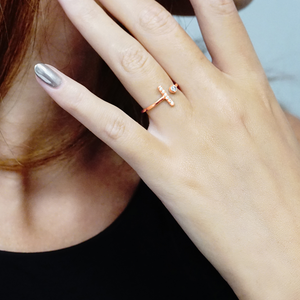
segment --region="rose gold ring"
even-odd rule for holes
[[[142,110],[142,113],[144,113],[151,110],[163,101],[167,101],[172,108],[175,104],[174,102],[168,94],[162,87],[163,86],[159,86],[158,89],[162,96],[160,99],[159,99],[154,103],[146,108]],[[174,94],[177,92],[178,88],[178,84],[177,83],[173,85],[169,88],[170,93]]]

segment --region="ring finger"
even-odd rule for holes
[[[106,62],[131,94],[139,103],[143,107],[147,107],[155,102],[161,95],[157,88],[160,84],[167,91],[172,82],[169,76],[158,63],[143,47],[140,43],[122,29],[106,14],[102,8],[93,1],[84,1],[60,0],[61,5],[70,19],[85,38]],[[149,113],[156,124],[159,121],[164,123],[165,118],[162,118],[170,108],[166,100],[159,110],[155,109]],[[182,105],[182,101],[188,101],[180,92],[172,97],[175,103],[174,111],[180,111],[178,108]]]

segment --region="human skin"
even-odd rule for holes
[[[114,221],[126,206],[139,181],[138,175],[116,154],[102,143],[101,151],[93,146],[56,164],[48,164],[36,169],[21,168],[16,171],[0,171],[0,225],[3,230],[0,233],[0,244],[2,249],[13,251],[47,251],[66,247],[83,241],[98,233]],[[36,41],[33,48],[29,48],[29,52],[11,89],[2,102],[0,111],[1,117],[0,125],[2,138],[0,139],[1,159],[19,157],[27,154],[32,148],[30,142],[38,132],[46,137],[41,145],[33,146],[37,150],[62,143],[65,136],[73,134],[74,128],[78,128],[79,124],[75,119],[58,107],[38,84],[32,71],[32,66],[41,61],[49,63],[83,84],[91,90],[97,92],[97,80],[95,75],[101,67],[101,60],[68,19],[57,1],[42,0]],[[181,3],[180,8],[185,7],[185,2]]]
[[[13,251],[38,251],[51,250],[69,246],[76,243],[81,242],[99,232],[103,229],[115,219],[127,204],[134,189],[139,179],[133,171],[113,152],[106,149],[97,155],[86,161],[87,155],[81,153],[71,160],[67,164],[46,166],[38,170],[30,170],[22,174],[13,172],[9,173],[5,172],[0,173],[1,178],[0,185],[1,194],[0,199],[1,210],[0,215],[0,223],[2,230],[0,237],[1,248]],[[205,185],[214,187],[211,193],[215,190],[221,195],[214,194],[203,197],[203,201],[191,203],[183,209],[179,208],[181,201],[167,197],[163,197],[167,194],[172,195],[178,191],[178,195],[184,195],[184,199],[198,200],[197,186],[195,185],[187,192],[181,187],[181,180],[186,174],[182,171],[188,169],[188,165],[200,166],[198,170],[211,169],[218,168],[216,175],[221,171],[226,174],[225,179],[231,172],[229,168],[231,163],[226,164],[227,159],[217,158],[214,164],[214,158],[212,155],[217,151],[211,151],[211,157],[207,157],[209,153],[198,152],[196,164],[195,162],[186,158],[192,159],[193,155],[187,153],[178,153],[182,151],[181,145],[185,143],[180,142],[177,153],[172,153],[164,146],[161,148],[168,151],[164,153],[155,152],[145,158],[141,164],[145,170],[152,170],[154,175],[157,171],[149,168],[145,164],[152,164],[152,159],[160,157],[159,164],[164,163],[168,172],[164,176],[172,174],[181,175],[177,178],[172,178],[172,182],[165,180],[166,184],[167,190],[163,190],[163,186],[156,182],[152,183],[145,179],[153,174],[146,174],[138,168],[136,168],[139,173],[160,197],[177,218],[199,247],[212,261],[233,286],[237,292],[241,294],[245,293],[248,298],[252,286],[245,286],[245,282],[252,284],[252,280],[247,280],[244,274],[232,274],[228,275],[228,269],[230,266],[241,265],[241,272],[246,262],[252,267],[252,259],[258,257],[250,254],[255,252],[250,246],[245,248],[243,237],[245,234],[244,230],[240,235],[234,231],[237,228],[244,228],[243,218],[239,215],[239,211],[248,211],[249,205],[245,209],[245,203],[239,203],[238,199],[243,199],[247,202],[253,203],[253,207],[258,202],[252,202],[255,197],[259,201],[265,202],[261,195],[257,196],[248,190],[244,191],[243,197],[238,197],[238,193],[234,198],[236,202],[236,211],[229,211],[229,208],[233,205],[227,192],[231,189],[226,186],[225,192],[219,181],[212,177],[211,173],[207,173],[209,179],[199,180]],[[41,56],[36,54],[35,59],[29,59],[26,63],[33,64],[41,60],[44,62],[56,65],[59,69],[72,76],[76,79],[80,78],[83,83],[92,89],[94,84],[93,76],[87,76],[95,73],[86,71],[89,67],[99,60],[90,49],[74,28],[67,20],[59,7],[55,5],[56,1],[53,1],[53,17],[59,14],[62,18],[56,18],[55,28],[51,27],[52,34],[51,39],[48,44],[48,49],[43,49]],[[25,70],[29,76],[26,79],[26,87],[18,81],[13,88],[23,94],[17,105],[8,107],[11,113],[8,116],[12,119],[6,119],[7,123],[16,125],[12,131],[10,126],[6,131],[8,137],[14,137],[14,143],[26,139],[27,135],[34,131],[40,123],[33,123],[31,119],[36,119],[36,116],[40,114],[43,121],[45,111],[49,111],[49,106],[52,102],[51,98],[46,95],[42,89],[38,89],[31,71]],[[273,284],[271,275],[277,275],[279,269],[274,265],[274,272],[266,272],[268,276],[264,276],[265,269],[261,268],[264,264],[259,259],[267,264],[271,256],[276,261],[282,261],[282,252],[278,250],[278,255],[275,255],[273,251],[269,251],[269,247],[275,249],[277,247],[272,247],[274,243],[270,243],[268,238],[260,246],[266,246],[265,251],[269,257],[261,256],[253,265],[253,269],[249,274],[256,275],[255,271],[259,270],[263,273],[258,275],[257,279],[262,286],[253,285],[263,294],[256,296],[255,294],[252,299],[268,299],[267,297],[263,298],[266,293],[263,288],[268,284],[272,284],[272,291],[277,294],[269,299],[293,299],[293,297],[280,297],[285,291],[279,291],[273,288],[273,286],[280,287],[283,281],[277,282],[278,276]],[[180,118],[176,117],[176,123],[174,128],[170,128],[164,125],[160,128],[151,120],[152,124],[150,130],[156,140],[165,142],[166,140],[177,148],[174,139],[182,140],[181,136],[175,137],[172,133],[176,127],[179,133],[187,138],[195,129],[188,127],[188,133],[186,133],[186,127],[182,126],[182,122],[177,123]],[[223,135],[225,141],[224,127],[227,125],[232,128],[228,122],[220,112],[217,107],[206,107],[201,98],[201,102],[205,107],[200,109],[208,114],[204,116],[202,114],[200,119],[212,125],[211,128],[216,132],[220,130],[219,134],[216,133],[217,141]],[[226,240],[220,239],[223,243],[219,242],[218,232],[221,227],[223,231],[235,234],[238,240],[241,236],[241,241],[237,246],[236,250],[238,254],[231,252],[229,256],[224,257],[224,251],[218,252],[218,249],[205,248],[206,245],[212,245],[216,248],[226,247],[231,249]],[[93,122],[92,117],[89,125],[85,119],[86,125],[94,126],[100,120],[108,122],[107,116],[119,116],[119,112],[110,107],[108,108],[97,99],[97,105],[101,104],[101,107],[95,107],[95,111],[100,112],[97,116],[97,122]],[[290,130],[285,128],[286,123],[286,119],[279,114],[280,123],[284,124],[279,128],[274,123],[274,128],[278,130],[278,136],[271,129],[272,137],[276,135],[275,140],[292,141],[293,146],[295,137],[291,134]],[[144,99],[143,106],[151,104],[157,96],[157,92],[154,87],[157,83],[150,83],[151,79],[147,76],[146,80],[147,84],[143,85],[142,95]],[[286,177],[297,178],[292,174],[288,174],[289,170],[280,165],[280,171],[277,167],[275,169],[279,184],[274,183],[272,176],[264,183],[274,184],[277,188],[282,188],[282,183],[286,182]],[[217,88],[207,89],[212,86],[210,84],[202,89],[207,92],[207,99],[218,98],[224,105],[225,110],[228,103],[223,98],[222,93],[216,94]],[[284,144],[284,146],[279,146],[281,152],[276,154],[278,157],[278,161],[285,161],[286,157],[290,159],[294,156],[293,151]],[[286,218],[279,214],[274,223],[282,218],[285,222],[286,226],[293,228],[288,220],[293,218],[297,213],[298,209],[291,206],[294,214],[286,214]],[[165,114],[161,112],[161,109],[169,114],[169,110],[162,105],[150,114],[158,115],[157,120],[164,119]],[[274,197],[274,199],[268,199],[266,206],[271,207],[275,211],[279,207],[279,212],[283,211],[278,204],[278,198]],[[255,81],[255,83],[247,79],[247,85],[257,91],[258,85],[260,93],[257,98],[261,99],[260,94],[265,95],[265,89],[261,90],[261,86]],[[241,153],[249,153],[253,148],[251,142],[246,143],[246,152],[242,144],[235,140],[236,144]],[[195,223],[204,224],[207,231],[204,238],[200,237],[199,243],[199,237]],[[66,97],[60,100],[58,94],[48,90],[52,97],[56,99],[58,102],[72,98],[76,101],[76,97],[70,97],[70,91],[66,91]],[[185,140],[188,147],[194,154],[199,151],[197,144],[193,141]],[[236,154],[236,159],[238,164],[240,158],[235,148],[228,142],[225,146],[230,153]],[[234,182],[234,186],[238,186],[242,182],[238,179],[245,179],[242,183],[245,186],[246,180],[244,173],[239,177],[237,172]],[[200,219],[192,214],[196,211],[207,211],[207,220],[203,220],[203,215]],[[252,89],[249,92],[247,87],[247,96],[240,94],[242,98],[250,102],[254,96]],[[93,57],[88,65],[76,63],[83,61],[81,57],[86,57],[87,53]],[[287,270],[286,275],[282,275],[284,280],[289,280],[290,269],[283,264],[281,270]],[[55,112],[56,116],[63,116],[69,121],[67,115],[55,107]],[[111,3],[119,7],[123,7],[124,1],[111,0]],[[5,104],[14,103],[14,94],[10,93]],[[264,111],[265,113],[261,119],[273,119],[269,111]],[[249,226],[249,232],[259,236],[260,227],[254,230]],[[259,131],[269,125],[262,124],[260,119],[257,124]],[[188,213],[197,220],[195,222],[191,217],[190,222],[186,222],[185,218]],[[141,101],[137,91],[131,87],[131,92],[136,96],[137,100]],[[276,149],[278,144],[271,144],[275,141],[268,137],[270,140],[269,147]],[[228,210],[228,222],[221,213],[220,210],[224,211]],[[212,116],[221,120],[216,125],[212,124]],[[212,136],[210,131],[208,131],[196,136]],[[282,241],[282,236],[275,231],[275,235],[278,241]],[[284,200],[288,201],[289,196],[294,196],[283,192]],[[180,98],[188,104],[188,100],[182,94],[178,94]],[[77,89],[77,85],[71,81],[69,88]],[[65,35],[60,36],[61,28],[67,28]],[[24,132],[21,127],[26,123],[28,127],[28,131]],[[231,218],[232,214],[238,217],[233,225]],[[233,90],[240,91],[241,86],[245,86],[244,82]],[[48,132],[46,133],[58,138],[56,132]],[[136,146],[137,135],[132,135],[135,141],[131,144]],[[66,108],[71,104],[60,102],[60,104]],[[214,20],[214,14],[212,10],[209,14],[211,19]],[[217,204],[208,203],[213,197]],[[251,164],[257,165],[256,160],[250,159]],[[286,227],[282,227],[282,234],[285,235],[286,231]],[[22,116],[22,122],[16,123],[14,121],[20,118]],[[182,162],[180,166],[175,166],[173,162]],[[159,41],[155,40],[152,45],[160,45]],[[241,162],[247,162],[247,157],[242,157]],[[250,236],[246,246],[253,241]],[[127,2],[130,8],[133,2],[133,0]],[[196,175],[193,179],[192,183],[198,181]],[[72,69],[67,67],[74,64],[76,68]],[[294,185],[289,184],[293,191],[291,193],[295,191]],[[139,162],[133,162],[133,167],[141,163]],[[214,256],[219,256],[220,253],[219,261],[216,261]],[[240,256],[240,252],[244,253],[248,257]],[[232,136],[227,136],[229,141],[232,141]],[[132,163],[132,161],[125,155],[128,162]],[[290,292],[293,292],[292,279]],[[264,281],[266,278],[271,280],[269,283]],[[221,147],[216,147],[221,151],[225,145]],[[166,157],[166,153],[172,154],[170,157]],[[263,205],[259,207],[265,213]],[[99,40],[100,34],[96,36],[98,37],[93,40]],[[97,128],[92,128],[98,135]],[[218,217],[218,224],[213,222]],[[86,100],[90,101],[90,93]],[[266,153],[262,153],[262,157],[265,158]],[[209,230],[215,228],[215,233]],[[106,139],[99,133],[100,138]],[[115,211],[112,215],[107,212]],[[190,230],[191,225],[186,223],[192,223],[192,230]],[[253,147],[258,151],[260,147]],[[98,28],[102,28],[105,24],[104,23]],[[65,37],[71,42],[68,44]],[[216,65],[218,64],[218,60],[216,56]],[[232,131],[238,133],[240,126],[236,131]],[[261,148],[267,152],[266,147]],[[127,16],[131,15],[134,11],[133,10]],[[241,26],[238,21],[236,26]],[[75,42],[76,47],[71,47]],[[265,88],[269,91],[268,84]],[[254,114],[253,110],[249,109],[251,113]],[[224,166],[222,171],[219,166]],[[65,228],[64,233],[60,228]],[[211,237],[212,232],[216,237]],[[234,261],[235,256],[239,261]],[[224,266],[224,261],[229,263]],[[66,62],[66,56],[68,59],[68,65]],[[177,80],[181,83],[185,80]],[[257,104],[259,101],[251,101]],[[105,116],[101,115],[105,110]],[[157,148],[153,148],[153,152],[157,150]],[[215,211],[215,210],[219,205],[219,210]],[[268,96],[273,97],[271,92]],[[72,50],[70,56],[67,54]],[[255,190],[257,186],[251,187]],[[81,3],[88,3],[86,0]],[[134,20],[134,13],[131,18]],[[180,211],[179,215],[175,210]],[[64,91],[62,86],[60,91]],[[176,103],[176,108],[180,105]],[[74,108],[69,108],[75,112]],[[84,114],[81,118],[86,118]],[[132,133],[137,133],[134,129]],[[135,159],[139,159],[138,154]],[[193,172],[193,168],[188,170]],[[251,178],[246,178],[251,182]],[[227,184],[232,184],[232,182],[227,182]],[[251,51],[252,47],[248,44]],[[279,107],[276,111],[280,112]],[[296,257],[293,261],[297,262]],[[124,20],[120,18],[121,23]],[[263,233],[266,227],[263,227]],[[295,276],[298,276],[295,270]],[[180,167],[185,164],[184,168]],[[204,177],[205,173],[201,172]],[[165,178],[160,181],[164,182]],[[209,36],[208,32],[205,36]],[[162,80],[157,84],[161,84]],[[206,78],[203,82],[207,82]],[[204,161],[201,157],[205,157]],[[210,165],[211,159],[213,163]],[[93,200],[97,197],[97,201]],[[262,213],[262,217],[266,216]],[[270,225],[270,229],[274,228]],[[207,183],[210,180],[211,184]],[[265,219],[270,220],[270,217]],[[118,150],[116,146],[114,149]],[[297,269],[295,264],[294,268]]]
[[[38,168],[20,168],[15,171],[0,170],[0,246],[2,250],[22,252],[39,252],[65,248],[93,237],[112,223],[126,207],[139,181],[138,176],[121,158],[107,147],[90,146],[76,153],[72,153],[65,159],[52,162]],[[1,113],[0,126],[1,130],[0,147],[1,159],[20,157],[32,149],[30,142],[37,133],[43,134],[42,144],[38,145],[37,150],[53,145],[60,146],[66,136],[72,136],[79,125],[78,121],[60,108],[53,101],[37,83],[32,68],[39,60],[51,63],[95,92],[97,81],[96,75],[102,61],[67,18],[57,1],[42,0],[36,42],[29,52],[12,87],[1,103]]]
[[[42,86],[55,101],[85,125],[129,163],[138,174],[158,196],[197,246],[215,266],[232,287],[240,299],[299,299],[300,263],[300,152],[297,140],[269,85],[266,77],[232,1],[217,0],[205,1],[191,0],[209,51],[212,57],[212,63],[208,61],[195,44],[165,10],[150,0],[127,0],[125,6],[122,0],[101,0],[102,5],[133,34],[134,38],[120,29],[95,2],[87,0],[75,3],[71,0],[59,0],[62,6],[75,26],[108,64],[142,107],[152,104],[157,95],[156,86],[161,84],[166,87],[172,84],[171,78],[180,84],[181,91],[173,97],[176,103],[173,109],[164,103],[148,113],[150,124],[147,131],[119,110],[96,97],[86,89],[58,71],[63,83],[54,89],[39,80]],[[100,30],[105,25],[106,31]]]
[[[65,73],[86,86],[91,90],[96,92],[95,87],[97,84],[95,75],[101,67],[101,60],[81,36],[68,19],[56,1],[47,1],[41,0],[41,7],[39,19],[44,21],[39,23],[36,42],[34,49],[30,48],[29,54],[24,63],[16,80],[16,84],[12,87],[2,104],[1,111],[1,129],[6,142],[0,140],[1,158],[11,158],[18,156],[26,155],[26,149],[20,145],[35,133],[36,128],[41,128],[49,122],[57,122],[50,119],[45,122],[46,114],[49,118],[49,107],[54,107],[50,98],[41,90],[37,88],[30,66],[39,61],[44,61],[50,63]],[[172,0],[160,0],[166,7],[179,9],[174,11],[183,14],[194,14],[189,1],[185,0],[176,1]],[[62,114],[61,118],[66,120],[65,124],[61,124],[61,129],[67,132],[72,128],[76,127],[76,121],[67,118],[65,113],[56,111],[54,115],[55,119],[58,113]],[[59,141],[56,132],[48,132],[51,126],[47,126],[47,132],[49,139],[49,144],[53,144],[55,140]],[[22,124],[20,129],[14,120],[17,119]],[[50,11],[49,16],[44,16],[45,11]],[[237,6],[240,7],[240,1],[236,1]],[[245,5],[248,1],[242,1]],[[88,73],[83,70],[89,69]],[[45,99],[41,102],[39,99]],[[34,106],[34,110],[30,109]],[[7,145],[11,145],[8,149]]]

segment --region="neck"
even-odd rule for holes
[[[0,172],[0,225],[2,229],[0,235],[0,250],[26,252],[34,252],[47,251],[64,248],[77,244],[94,236],[109,226],[121,213],[125,208],[130,200],[138,183],[139,179],[133,170],[120,158],[113,151],[103,146],[101,150],[91,156],[89,151],[84,151],[73,160],[47,165],[36,170],[21,173],[4,171]]]

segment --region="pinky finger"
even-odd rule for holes
[[[153,162],[149,161],[149,157],[154,157],[154,152],[158,150],[161,146],[158,140],[145,129],[118,108],[102,100],[91,93],[88,89],[71,79],[54,68],[43,64],[39,64],[34,67],[38,82],[58,105],[68,112],[117,153],[139,173],[146,169],[153,167]]]

